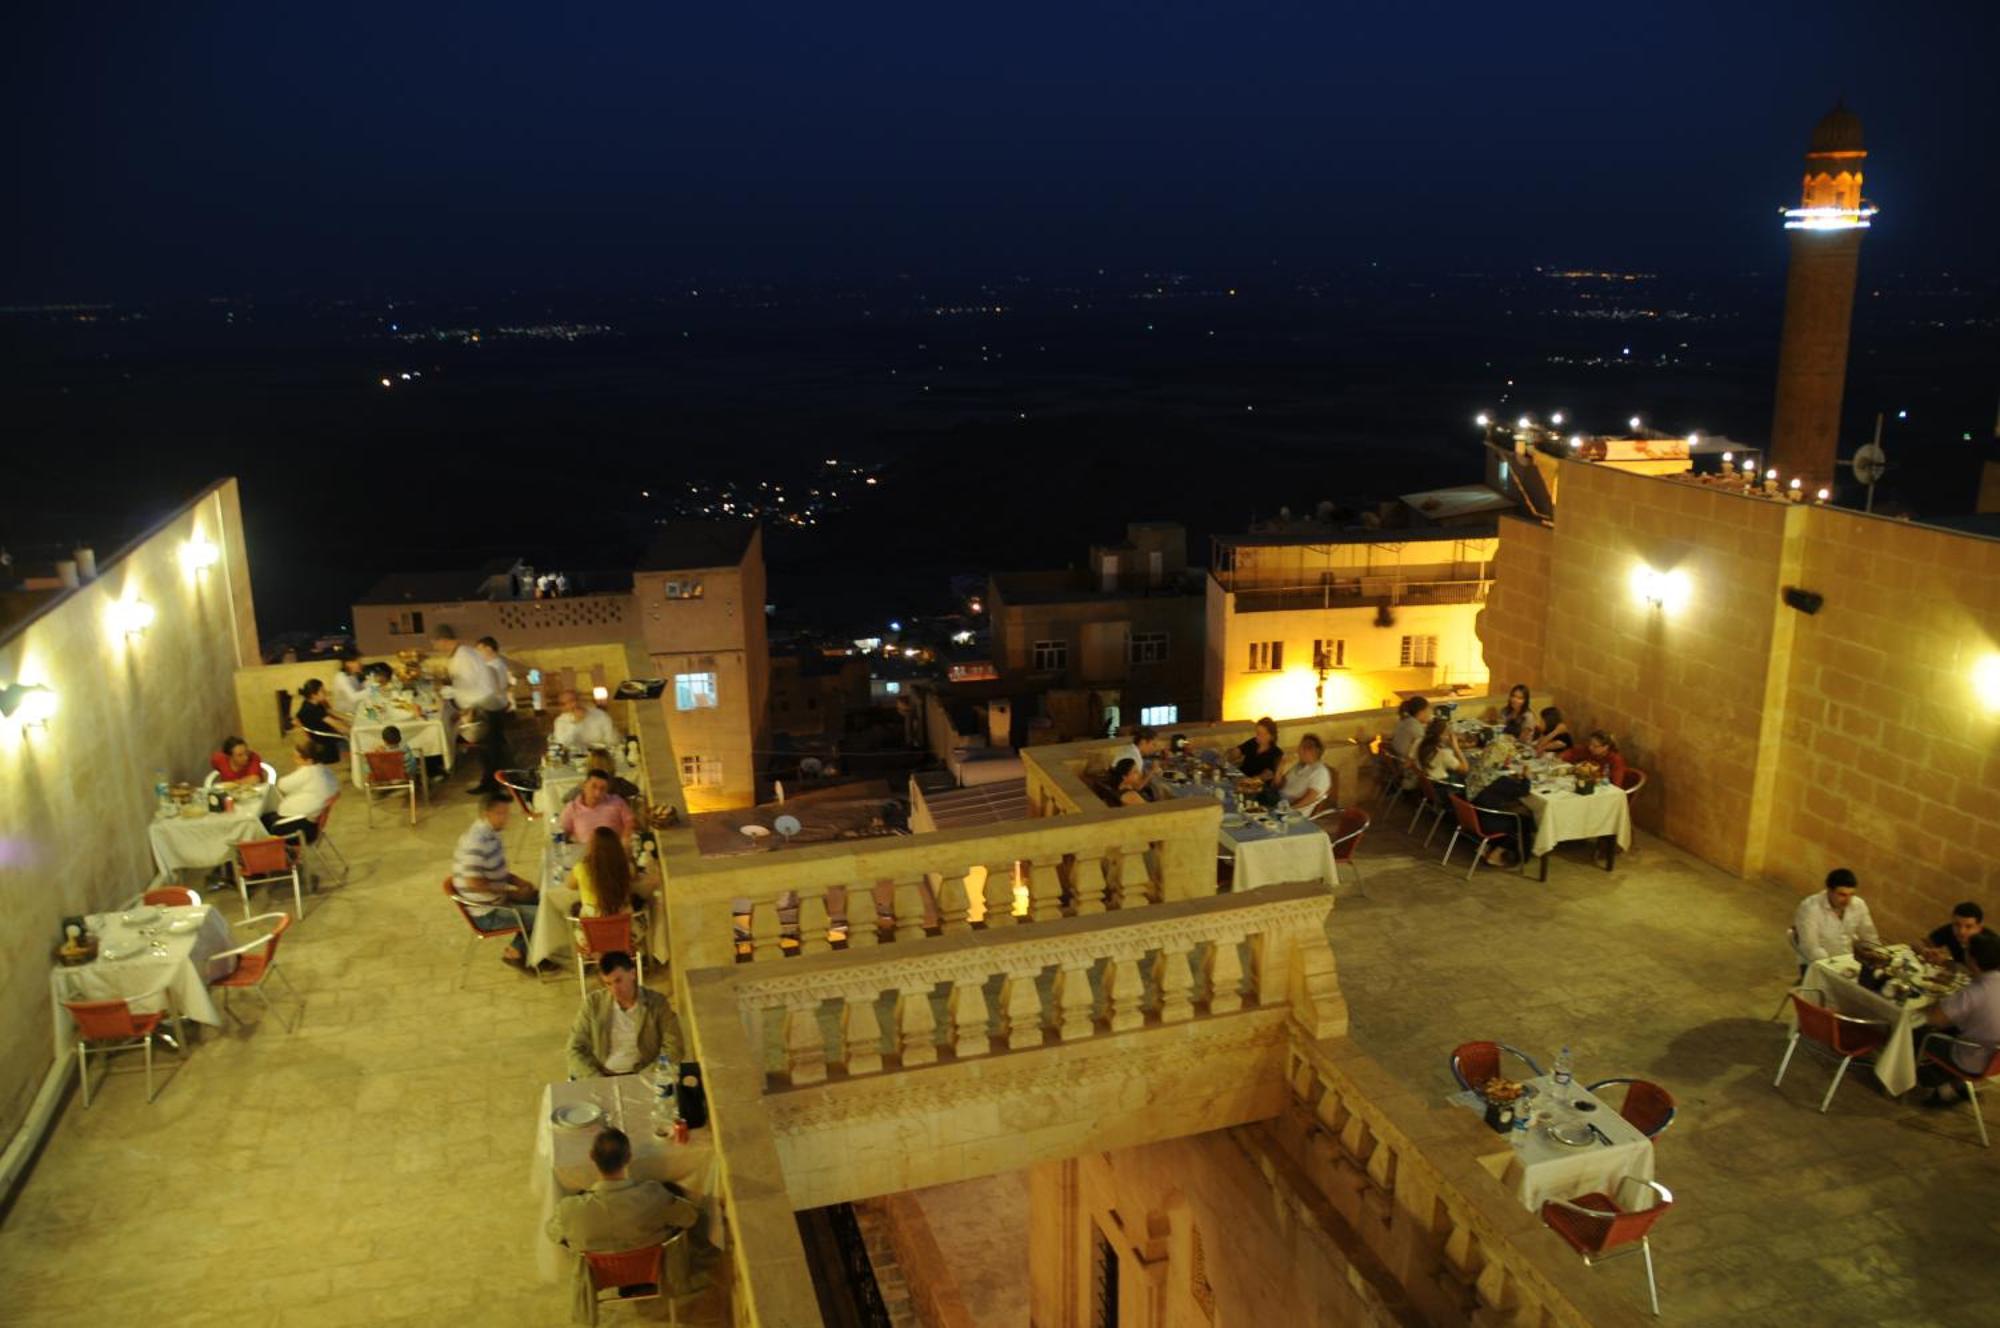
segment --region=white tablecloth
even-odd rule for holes
[[[1592,1122],[1611,1142],[1572,1146],[1553,1141],[1540,1126],[1506,1136],[1512,1152],[1497,1152],[1480,1160],[1499,1178],[1513,1187],[1524,1208],[1536,1213],[1548,1200],[1567,1199],[1593,1192],[1616,1196],[1620,1181],[1628,1176],[1648,1181],[1655,1175],[1652,1141],[1584,1087],[1575,1083],[1558,1094],[1550,1075],[1524,1081],[1535,1088],[1537,1105],[1583,1100],[1597,1103],[1596,1110],[1568,1118]]]
[[[1577,795],[1572,779],[1563,778],[1541,784],[1520,800],[1536,817],[1536,832],[1529,851],[1538,857],[1548,854],[1561,842],[1615,835],[1620,852],[1630,847],[1631,823],[1627,794],[1608,782],[1600,782],[1591,795]]]
[[[696,1232],[718,1249],[726,1246],[725,1228],[716,1194],[719,1178],[711,1131],[707,1128],[692,1131],[686,1145],[655,1134],[651,1118],[652,1088],[640,1074],[550,1083],[541,1095],[530,1186],[539,1203],[536,1227],[537,1268],[545,1282],[562,1276],[569,1254],[544,1235],[558,1198],[586,1190],[598,1177],[588,1152],[600,1129],[596,1127],[577,1129],[554,1125],[551,1114],[560,1105],[592,1101],[605,1110],[608,1124],[627,1133],[633,1152],[628,1174],[637,1179],[672,1182],[702,1211]]]
[[[1239,891],[1288,882],[1317,880],[1330,887],[1337,882],[1330,837],[1310,819],[1291,822],[1283,833],[1263,831],[1253,824],[1235,828],[1225,827],[1218,831],[1219,842],[1234,854],[1233,890]]]
[[[528,951],[529,964],[573,953],[572,910],[580,901],[580,893],[564,884],[569,866],[582,855],[579,846],[545,841],[539,900],[536,913],[534,940]],[[647,959],[665,964],[670,959],[665,911],[658,903],[658,878],[650,875],[634,880],[634,891],[648,900],[645,945]]]
[[[166,953],[160,956],[147,951],[126,960],[103,959],[77,967],[56,967],[51,973],[55,1053],[60,1058],[75,1042],[74,1024],[61,1002],[123,998],[128,1000],[167,988],[169,1007],[187,1018],[214,1026],[222,1019],[208,991],[207,981],[227,975],[235,960],[210,961],[212,956],[237,944],[227,921],[217,909],[204,905],[160,908],[158,921],[143,928],[122,922],[119,914],[93,915],[86,921],[99,937],[101,949],[145,940],[144,930],[157,928],[157,940]],[[200,916],[200,927],[180,935],[166,931],[167,923],[191,916]],[[134,1010],[148,1012],[161,1008],[160,1001],[134,1002]]]
[[[406,746],[420,757],[440,756],[447,772],[453,768],[455,761],[455,736],[448,709],[445,717],[394,718],[379,723],[358,721],[353,724],[349,735],[351,778],[355,787],[364,788],[368,780],[368,765],[364,753],[383,747],[382,730],[392,725],[398,728]]]
[[[1894,1000],[1861,986],[1858,980],[1859,964],[1851,955],[1815,961],[1801,982],[1824,993],[1824,1004],[1845,1015],[1881,1021],[1890,1026],[1889,1042],[1876,1055],[1874,1069],[1877,1080],[1890,1095],[1900,1095],[1917,1085],[1914,1028],[1924,1021],[1924,1013],[1936,1000],[1926,993],[1906,1002]]]
[[[233,844],[268,835],[259,818],[265,812],[275,810],[278,800],[275,784],[263,784],[235,793],[237,807],[233,811],[192,816],[157,817],[149,824],[148,834],[155,859],[163,873],[185,869],[206,869],[231,862]]]

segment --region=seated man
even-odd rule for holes
[[[318,834],[316,819],[339,792],[338,778],[331,766],[334,756],[325,743],[306,742],[295,750],[295,768],[277,781],[279,801],[276,810],[263,814],[262,821],[268,831],[277,836],[301,834],[308,843],[316,841]]]
[[[330,693],[330,707],[336,715],[352,724],[356,707],[366,694],[366,670],[358,656],[350,651],[340,659],[340,669],[334,676]]]
[[[610,775],[603,769],[593,768],[586,774],[579,796],[565,804],[560,817],[560,828],[573,844],[588,844],[594,830],[600,826],[607,826],[613,829],[628,849],[636,826],[636,819],[628,803],[610,791]]]
[[[616,763],[609,749],[604,747],[592,747],[589,752],[586,768],[605,771],[608,776],[608,788],[611,793],[636,808],[640,802],[641,791],[637,784],[617,773]],[[580,784],[569,796],[572,801],[581,797],[583,790]]]
[[[660,1182],[632,1180],[627,1174],[632,1152],[629,1137],[621,1130],[609,1128],[601,1132],[591,1145],[591,1159],[600,1178],[589,1190],[560,1199],[545,1229],[549,1239],[574,1251],[621,1251],[661,1244],[697,1223],[700,1210]],[[678,1242],[662,1273],[671,1288],[686,1289],[689,1279],[686,1241]],[[588,1277],[580,1269],[577,1287],[580,1309],[582,1296],[592,1295]]]
[[[454,892],[465,904],[474,926],[483,931],[502,931],[516,925],[517,916],[526,929],[502,954],[502,961],[526,971],[525,947],[531,944],[539,895],[534,885],[508,871],[503,835],[513,806],[511,795],[501,791],[483,795],[478,815],[455,844],[453,863]]]
[[[1836,868],[1826,876],[1825,891],[1805,897],[1796,908],[1793,928],[1794,944],[1801,964],[1800,973],[1817,960],[1852,954],[1855,939],[1879,944],[1879,937],[1866,903],[1858,897],[1856,874],[1845,868]]]
[[[1299,742],[1295,761],[1285,774],[1279,785],[1278,794],[1283,804],[1302,814],[1309,815],[1330,795],[1332,788],[1332,772],[1323,762],[1323,744],[1315,734],[1306,734]]]
[[[1122,760],[1130,760],[1140,767],[1142,774],[1150,778],[1149,763],[1158,755],[1162,744],[1154,728],[1142,725],[1134,729],[1131,743],[1114,751],[1110,758],[1110,764],[1113,768]]]
[[[1966,947],[1974,936],[1995,934],[1983,926],[1983,910],[1977,902],[1965,901],[1956,905],[1949,921],[1930,932],[1925,946],[1921,947],[1927,959],[1934,963],[1952,962],[1963,964],[1966,960]]]
[[[594,704],[586,703],[575,690],[566,690],[558,697],[559,712],[555,720],[552,740],[572,753],[594,748],[610,748],[618,745],[618,736],[610,716]]]
[[[1984,1073],[2000,1047],[2000,936],[1987,930],[1974,933],[1965,946],[1965,966],[1973,975],[1972,982],[1924,1013],[1929,1024],[1952,1034],[1960,1040],[1949,1045],[1931,1044],[1931,1056],[1947,1057],[1960,1070],[1975,1077]],[[1919,1081],[1933,1089],[1924,1106],[1952,1107],[1964,1100],[1962,1087],[1944,1070],[1927,1059],[1919,1061]]]
[[[567,1047],[568,1070],[572,1079],[633,1073],[653,1065],[663,1051],[678,1066],[684,1046],[678,1021],[663,994],[640,985],[632,957],[623,951],[607,951],[599,958],[600,987],[589,994],[575,1016]]]

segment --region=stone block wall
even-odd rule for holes
[[[1555,533],[1539,521],[1517,517],[1503,518],[1493,568],[1494,583],[1475,624],[1489,678],[1489,690],[1503,693],[1516,682],[1543,677],[1551,553]]]

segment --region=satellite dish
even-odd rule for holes
[[[1871,442],[1858,449],[1850,463],[1856,480],[1865,485],[1872,485],[1880,482],[1887,468],[1886,454],[1879,443]]]
[[[786,814],[777,817],[772,824],[776,833],[788,840],[801,831],[802,823],[794,816]]]
[[[820,758],[813,756],[808,756],[801,759],[799,766],[800,774],[807,778],[816,778],[824,773],[824,764]]]
[[[747,824],[739,828],[740,833],[753,841],[760,841],[770,835],[770,830],[760,824]]]

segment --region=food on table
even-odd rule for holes
[[[1517,1101],[1525,1095],[1525,1088],[1521,1083],[1502,1077],[1496,1076],[1488,1079],[1480,1089],[1481,1095],[1490,1102],[1510,1102]]]

